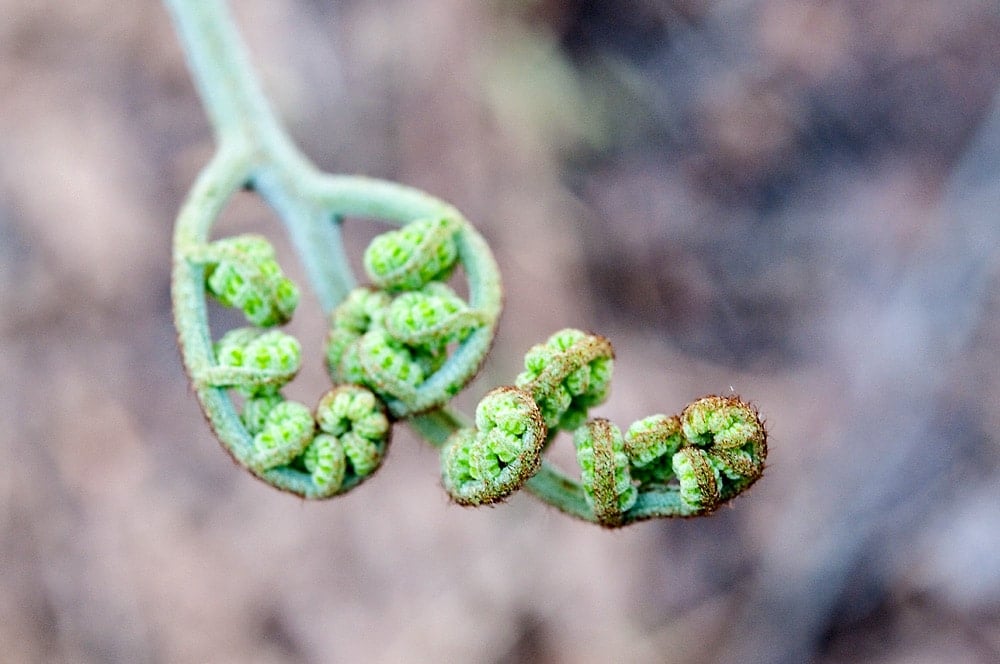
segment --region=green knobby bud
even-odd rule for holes
[[[455,265],[458,255],[457,246],[454,239],[455,233],[461,228],[461,222],[448,218],[433,218],[414,221],[398,230],[382,234],[373,239],[364,255],[364,266],[369,277],[376,286],[388,290],[415,290],[434,280],[445,280]]]
[[[285,400],[277,391],[263,391],[258,394],[247,398],[240,416],[245,428],[250,435],[254,436],[262,431],[265,425],[268,414],[278,404]]]
[[[346,457],[343,444],[337,437],[322,433],[314,438],[303,454],[303,463],[310,475],[314,484],[318,487],[317,498],[325,498],[336,494],[342,488],[347,468]]]
[[[292,401],[284,401],[275,405],[268,413],[261,431],[254,438],[252,451],[247,464],[254,470],[260,472],[280,466],[287,465],[304,452],[312,440],[315,430],[315,423],[311,411],[303,404]]]
[[[673,455],[672,462],[674,472],[679,482],[681,499],[689,506],[701,512],[706,512],[714,510],[720,502],[720,488],[721,480],[719,471],[712,462],[708,454],[702,449],[694,447],[685,447]]]
[[[277,262],[273,248],[264,237],[248,234],[220,240],[212,243],[206,251],[206,290],[224,306],[240,308],[251,323],[260,327],[269,327],[287,322],[291,317],[298,303],[299,293],[297,286],[283,274]]]
[[[382,291],[365,286],[354,288],[333,311],[331,315],[331,328],[350,331],[359,335],[373,327],[378,327],[382,325],[382,318],[392,299],[390,295]]]
[[[367,477],[380,465],[388,445],[390,434],[390,423],[386,415],[384,405],[369,389],[356,385],[339,385],[325,394],[317,406],[316,419],[320,430],[336,439],[350,465],[347,471],[357,478]]]
[[[239,328],[228,332],[214,345],[218,366],[206,372],[205,382],[220,387],[233,387],[249,396],[273,392],[291,380],[299,370],[301,359],[301,346],[295,338],[278,330],[264,331],[253,328]]]
[[[681,414],[681,423],[685,437],[694,445],[722,449],[741,449],[748,445],[759,445],[764,443],[764,429],[757,413],[751,406],[733,397],[707,396],[692,402]]]
[[[632,481],[629,469],[629,461],[624,449],[624,441],[619,428],[607,420],[598,418],[577,429],[574,434],[574,441],[581,470],[582,483],[587,503],[591,506],[599,523],[606,526],[621,525],[624,513],[636,503],[638,492]]]
[[[461,341],[480,324],[480,318],[448,285],[433,281],[417,291],[403,293],[396,297],[387,309],[384,322],[386,331],[395,339],[412,347],[442,348],[450,343]]]
[[[490,392],[480,401],[476,411],[476,429],[462,429],[452,436],[442,453],[442,477],[445,488],[455,501],[464,505],[480,505],[500,501],[522,486],[540,468],[542,447],[546,437],[546,429],[536,403],[528,393],[512,387],[501,387]]]
[[[373,329],[361,337],[356,345],[356,354],[353,358],[361,372],[362,382],[380,395],[387,395],[406,401],[414,397],[417,386],[424,382],[425,375],[420,363],[415,360],[412,350],[405,345],[389,336],[384,329]]]
[[[707,396],[697,400],[689,405],[680,416],[682,431],[689,444],[705,450],[715,468],[721,472],[723,480],[719,490],[724,500],[745,489],[761,476],[767,452],[766,431],[756,410],[736,397]]]
[[[684,443],[684,439],[681,429],[680,419],[676,416],[668,416],[661,414],[656,414],[634,422],[627,431],[624,438],[625,450],[628,455],[633,466],[642,467],[662,457],[671,457]]]
[[[334,312],[331,318],[331,329],[326,346],[327,367],[334,383],[352,383],[367,386],[382,396],[407,401],[413,399],[420,384],[447,360],[447,344],[463,325],[462,321],[475,317],[445,284],[433,284],[418,292],[402,294],[395,299],[408,298],[399,305],[387,293],[366,288],[355,289]],[[437,321],[449,330],[417,330],[420,324],[407,314],[407,301],[410,297],[423,298],[425,294],[430,299],[443,302],[451,296],[458,301],[465,310],[448,320]],[[402,340],[387,332],[388,315],[395,318],[393,325],[397,332],[411,322],[414,335]],[[431,345],[414,345],[422,332],[440,334],[441,342]],[[448,302],[447,309],[458,309],[458,305]]]
[[[572,329],[565,329],[554,334],[544,343],[532,347],[525,356],[525,370],[516,379],[516,386],[531,393],[538,404],[549,429],[569,429],[578,427],[585,418],[588,409],[603,402],[609,394],[613,365],[613,350],[609,341],[603,337]]]
[[[356,377],[349,378],[344,367],[344,356],[350,346],[359,339],[365,332],[374,327],[381,327],[385,312],[391,301],[391,296],[384,292],[365,287],[358,287],[351,291],[343,301],[333,310],[330,320],[330,331],[326,341],[326,360],[328,369],[334,382],[359,382]]]

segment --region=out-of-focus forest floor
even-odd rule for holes
[[[166,14],[157,3],[0,1],[0,568],[0,660],[7,662],[821,662],[1000,662],[1000,7],[988,0],[710,0],[517,2],[244,0],[234,8],[269,93],[303,150],[326,170],[386,177],[426,189],[460,207],[490,241],[505,276],[506,308],[491,360],[459,402],[469,409],[489,387],[511,381],[525,349],[566,325],[609,335],[618,351],[613,395],[599,413],[623,425],[652,412],[673,413],[697,395],[736,392],[755,402],[768,419],[771,447],[767,476],[750,492],[712,518],[642,524],[611,534],[572,520],[522,495],[495,509],[467,510],[450,504],[439,485],[437,454],[408,433],[399,432],[380,475],[343,499],[310,505],[268,489],[235,467],[211,437],[182,373],[169,311],[171,219],[214,144]],[[328,387],[320,359],[324,318],[307,296],[292,326],[309,358],[290,394],[310,403]],[[222,232],[253,229],[271,234],[289,271],[304,281],[274,216],[246,193],[227,210]],[[348,220],[347,235],[356,254],[374,230]]]

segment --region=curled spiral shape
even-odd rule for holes
[[[547,426],[551,431],[576,429],[585,420],[588,409],[603,402],[608,397],[613,367],[613,348],[606,338],[570,328],[555,333],[544,343],[532,347],[525,356],[525,370],[516,378],[515,385],[531,394],[538,405]]]
[[[375,237],[365,252],[365,267],[375,286],[356,287],[332,313],[326,347],[327,368],[334,383],[364,384],[381,398],[395,418],[401,418],[441,406],[462,389],[478,370],[491,343],[500,309],[499,283],[494,277],[492,257],[465,222],[445,217],[415,221],[400,229]],[[469,276],[470,301],[463,300],[443,281],[460,262]]]
[[[303,463],[319,491],[317,497],[329,497],[357,484],[367,478],[380,466],[389,444],[391,425],[386,415],[384,406],[370,390],[354,385],[342,385],[334,388],[322,397],[316,411],[316,421],[321,432],[304,451]]]
[[[452,435],[442,452],[443,483],[456,502],[474,506],[501,500],[523,485],[565,511],[611,528],[650,518],[688,516],[709,513],[750,486],[762,474],[766,450],[766,432],[755,409],[735,397],[704,397],[687,406],[680,416],[654,415],[633,422],[624,435],[616,425],[605,419],[586,420],[589,409],[607,399],[613,366],[613,348],[605,338],[573,329],[564,329],[527,351],[524,370],[517,378],[515,386],[500,388],[486,395],[477,408],[476,428],[465,428]],[[572,429],[581,482],[577,484],[542,461],[544,449],[560,429]]]
[[[474,311],[447,285],[439,282],[430,282],[418,291],[406,292],[395,298],[387,309],[384,321],[386,330],[390,336],[413,348],[425,348],[431,351],[440,351],[444,345],[461,341],[479,325],[483,323],[482,317]]]
[[[269,413],[275,406],[284,401],[284,397],[276,390],[265,390],[249,397],[245,401],[240,418],[247,432],[253,436],[263,431]]]
[[[581,468],[582,483],[587,503],[593,510],[598,523],[605,526],[614,527],[622,524],[625,512],[635,504],[639,494],[631,479],[629,459],[625,451],[625,443],[619,428],[606,419],[599,418],[588,422],[575,431],[574,438],[578,462]]]
[[[301,361],[301,346],[295,338],[278,330],[266,331],[254,328],[239,328],[228,332],[214,345],[218,364],[205,372],[200,380],[217,387],[231,387],[248,396],[277,390],[291,380],[299,370]]]
[[[249,322],[260,327],[269,327],[287,322],[291,317],[299,301],[299,290],[291,280],[284,276],[277,262],[272,245],[262,236],[246,234],[213,242],[206,248],[201,257],[206,266],[205,274],[207,291],[224,306],[240,308]]]
[[[442,453],[443,482],[450,495],[461,505],[478,505],[500,501],[524,485],[540,468],[545,444],[561,429],[574,427],[585,419],[589,408],[602,402],[609,394],[614,352],[606,338],[573,329],[564,329],[552,335],[545,343],[534,346],[525,356],[525,370],[517,377],[515,385],[495,389],[485,396],[477,408],[476,427],[461,430],[451,437]]]
[[[752,485],[762,474],[766,457],[766,431],[756,410],[736,397],[707,396],[690,403],[679,416],[655,415],[633,423],[625,437],[625,450],[630,460],[632,476],[641,492],[664,495],[677,492],[682,512],[689,515],[711,512]]]
[[[461,224],[457,220],[445,217],[417,220],[398,230],[382,234],[373,240],[364,254],[364,267],[373,284],[387,291],[417,290],[433,280],[443,281],[447,279],[455,265],[458,257],[458,250],[454,237]]]
[[[253,437],[253,449],[248,460],[251,469],[260,472],[289,464],[304,452],[313,438],[316,426],[311,411],[303,404],[292,401],[280,401],[271,408],[264,419],[262,430]]]
[[[386,182],[303,171],[294,192],[266,160],[275,155],[232,148],[222,150],[200,177],[178,219],[174,240],[173,303],[182,355],[203,410],[222,445],[235,460],[268,484],[306,498],[324,498],[344,493],[371,476],[380,466],[388,445],[390,421],[442,406],[474,376],[491,344],[502,303],[499,270],[485,241],[454,208],[419,191]],[[209,242],[212,225],[231,195],[249,187],[274,206],[287,224],[320,300],[332,313],[326,354],[336,388],[312,414],[304,404],[284,400],[281,391],[301,366],[301,346],[291,335],[271,328],[289,321],[299,300],[299,288],[284,276],[272,245],[260,235],[242,235]],[[375,239],[364,259],[375,286],[353,289],[353,276],[341,253],[339,220],[346,216],[382,218],[403,228]],[[206,303],[212,297],[224,306],[240,308],[253,326],[229,331],[213,344]],[[469,296],[462,298],[443,281],[461,265]],[[336,425],[332,413],[342,408],[349,394],[350,412]],[[359,417],[360,404],[372,411]]]
[[[487,394],[478,404],[476,412],[476,428],[463,429],[453,435],[442,455],[442,474],[444,487],[455,501],[464,505],[479,505],[500,501],[522,486],[538,469],[541,459],[540,453],[546,437],[546,429],[540,411],[530,394],[513,387],[500,387]]]
[[[673,455],[671,464],[679,483],[680,497],[685,503],[692,508],[699,511],[710,510],[716,507],[719,502],[721,481],[719,469],[713,465],[708,455],[704,450],[694,447],[685,447]]]
[[[342,385],[332,389],[321,398],[314,415],[304,404],[286,400],[276,391],[264,391],[246,399],[241,417],[247,432],[253,436],[251,449],[245,460],[248,467],[266,478],[270,470],[286,475],[306,471],[312,483],[310,498],[327,498],[347,491],[371,476],[381,464],[389,444],[391,428],[384,406],[370,390],[354,385]]]
[[[734,397],[708,396],[697,400],[688,406],[680,416],[683,433],[690,446],[704,452],[713,468],[718,473],[719,501],[725,501],[744,490],[756,481],[762,475],[767,452],[766,431],[758,413],[753,407]]]
[[[624,437],[625,450],[632,464],[637,468],[645,468],[657,459],[672,456],[684,443],[683,434],[679,417],[657,414],[639,420],[631,424]]]

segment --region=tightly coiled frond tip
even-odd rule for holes
[[[546,430],[540,411],[529,393],[514,387],[500,387],[489,392],[479,403],[476,410],[476,429],[463,429],[452,435],[442,454],[442,477],[445,488],[456,502],[466,505],[480,505],[500,501],[522,486],[538,469],[541,461],[541,450],[546,437]]]

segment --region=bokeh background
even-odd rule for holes
[[[275,492],[238,470],[211,437],[181,370],[168,304],[172,217],[214,145],[166,14],[156,2],[0,0],[0,662],[686,662],[998,662],[1000,652],[1000,6],[987,0],[535,0],[480,2],[449,0],[241,0],[234,9],[269,93],[304,150],[326,170],[380,176],[419,186],[458,205],[489,239],[506,276],[507,306],[491,360],[461,401],[469,408],[488,387],[510,381],[526,348],[566,325],[589,328],[612,337],[618,356],[612,400],[598,412],[622,424],[654,412],[675,412],[694,396],[735,391],[756,403],[770,423],[771,457],[765,480],[711,519],[640,524],[616,533],[573,521],[523,495],[496,509],[468,510],[450,505],[439,485],[436,453],[407,432],[398,433],[386,465],[372,481],[342,499],[311,505]],[[308,298],[293,325],[311,358],[290,393],[310,403],[327,388],[321,365],[322,315]],[[227,209],[223,228],[270,232],[288,266],[294,260],[274,216],[247,194]],[[356,252],[372,231],[347,224]]]

